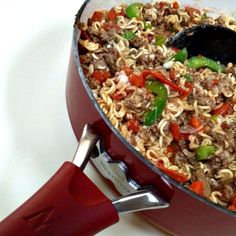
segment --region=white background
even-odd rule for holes
[[[47,181],[65,160],[71,160],[75,151],[77,143],[70,124],[66,109],[65,96],[66,75],[72,35],[72,27],[75,15],[81,4],[79,0],[64,1],[48,0],[35,1],[31,0],[1,0],[0,15],[0,221],[35,192],[41,185]],[[130,214],[121,217],[120,222],[98,235],[166,235],[160,231],[144,221],[139,215]],[[104,192],[110,197],[114,196],[89,164],[85,171]]]

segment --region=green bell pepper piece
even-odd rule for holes
[[[152,24],[149,22],[144,22],[144,30],[151,29],[152,28]]]
[[[142,3],[133,3],[129,5],[126,9],[126,16],[129,18],[139,18],[141,15],[141,9],[143,5]]]
[[[151,91],[155,94],[157,95],[154,99],[153,104],[152,102],[152,107],[151,111],[147,112],[144,116],[144,125],[149,126],[150,126],[161,116],[162,112],[164,109],[167,102],[167,90],[164,84],[163,84],[158,81],[147,81],[146,84],[146,88]]]
[[[191,83],[193,83],[193,77],[191,75],[187,74],[184,76],[187,81]]]
[[[163,35],[159,34],[157,35],[156,36],[155,44],[158,46],[162,46],[164,43],[165,45],[166,39]]]
[[[188,61],[187,65],[189,68],[193,68],[198,69],[204,67],[204,68],[208,68],[213,71],[217,72],[222,73],[225,71],[224,66],[217,62],[209,58],[197,56],[195,57],[191,57]]]
[[[214,146],[210,145],[202,145],[198,147],[196,153],[196,160],[199,161],[208,160],[210,156],[214,154],[216,150],[216,148]]]
[[[128,31],[124,32],[125,33],[121,36],[124,38],[128,40],[131,40],[135,38],[135,33],[131,31]]]
[[[174,58],[175,61],[178,61],[182,63],[186,60],[187,60],[188,54],[187,50],[188,49],[184,48],[183,49],[176,53],[173,58]]]

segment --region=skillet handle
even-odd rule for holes
[[[27,201],[14,212],[6,218],[0,223],[0,235],[13,236],[50,236],[55,235],[60,236],[93,235],[105,228],[119,221],[117,212],[112,203],[91,181],[82,171],[79,167],[70,162],[65,162],[49,181]]]

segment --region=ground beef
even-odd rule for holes
[[[209,166],[213,173],[217,174],[220,169],[222,169],[222,159],[219,157],[215,156],[211,158],[208,163],[209,163]]]
[[[235,191],[236,189],[234,189],[233,184],[226,183],[228,184],[223,185],[223,187],[220,191],[222,192],[222,195],[221,200],[227,203],[231,203],[235,195]]]
[[[140,48],[140,47],[148,45],[148,41],[144,38],[141,38],[137,36],[135,37],[133,38],[135,39],[130,40],[130,45],[135,48]]]
[[[157,52],[156,53],[151,55],[149,54],[142,54],[139,58],[138,57],[136,62],[137,64],[138,65],[142,65],[149,68],[154,68],[158,67],[163,60],[164,59],[162,54],[161,54]]]
[[[118,57],[118,54],[116,50],[112,47],[109,48],[105,47],[104,47],[102,52],[98,54],[97,55],[99,59],[100,60],[103,62],[97,62],[99,63],[106,64],[108,66],[110,73],[114,76],[117,70],[116,65],[116,61]]]
[[[213,109],[216,105],[216,101],[214,97],[210,97],[202,93],[201,90],[196,89],[196,92],[193,94],[192,95],[193,100],[197,100],[198,101],[198,105],[206,106],[210,106]]]
[[[101,43],[107,43],[112,41],[113,39],[114,41],[114,34],[117,33],[119,33],[114,29],[112,29],[108,31],[102,30],[101,29],[100,36]]]
[[[88,25],[87,31],[86,29],[87,34],[92,41],[98,43],[100,41],[99,38],[99,32],[95,30],[94,29],[93,27],[89,26]]]
[[[140,121],[142,121],[143,117],[143,114],[149,109],[148,106],[149,105],[151,104],[151,100],[153,99],[153,95],[145,90],[143,89],[137,89],[137,90],[133,92],[133,94],[124,99],[124,104],[127,110],[132,114]]]
[[[210,179],[207,177],[206,176],[203,170],[204,169],[198,168],[195,173],[195,175],[198,181],[200,181],[204,183],[204,196],[209,197],[210,197],[211,191]]]

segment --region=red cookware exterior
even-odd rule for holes
[[[92,95],[87,84],[78,59],[77,40],[77,33],[74,31],[72,48],[68,72],[66,94],[68,110],[73,129],[77,138],[79,138],[85,124],[90,124],[104,141],[104,146],[106,151],[113,159],[122,161],[129,167],[129,175],[141,185],[153,185],[160,193],[164,198],[170,202],[170,207],[162,210],[153,210],[144,212],[144,214],[152,223],[174,235],[189,236],[207,236],[211,235],[218,236],[231,236],[236,235],[236,215],[233,213],[198,196],[171,179],[146,160],[121,137],[102,112]]]

